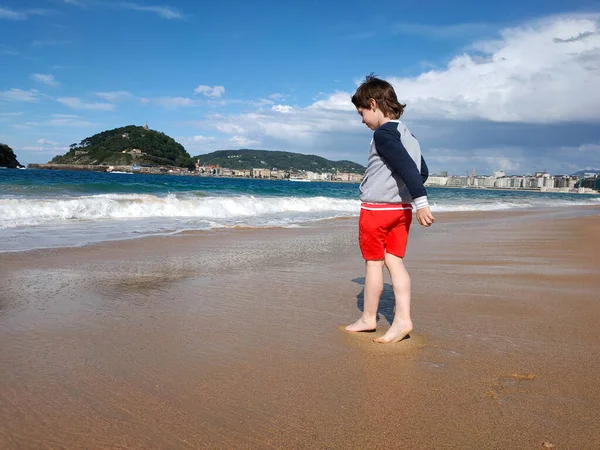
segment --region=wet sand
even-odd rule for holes
[[[221,231],[108,243],[89,247],[0,254],[0,449],[92,448],[163,449],[208,448],[412,448],[536,449],[549,442],[557,449],[600,449],[600,332],[600,216],[597,210],[583,207],[546,211],[440,214],[431,230],[413,226],[406,262],[412,277],[414,331],[409,339],[394,345],[373,344],[370,339],[385,332],[393,315],[393,294],[387,277],[376,334],[346,334],[340,327],[357,319],[362,305],[363,263],[356,247],[356,221],[329,221],[313,228]]]

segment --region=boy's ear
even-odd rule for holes
[[[370,99],[369,100],[369,106],[371,110],[375,111],[375,110],[377,107],[377,102],[372,98]]]

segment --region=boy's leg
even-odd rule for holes
[[[385,257],[385,264],[389,271],[392,281],[396,307],[394,319],[392,324],[388,331],[381,337],[373,340],[374,342],[385,343],[393,343],[398,342],[408,335],[413,330],[413,326],[410,314],[411,288],[410,279],[409,275],[404,265],[402,258],[386,252]]]
[[[352,332],[370,331],[376,329],[376,322],[377,312],[381,295],[383,291],[383,272],[384,260],[367,260],[365,263],[365,277],[364,298],[363,313],[360,319],[350,325],[346,326],[345,331]]]

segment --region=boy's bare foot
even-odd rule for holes
[[[376,330],[376,320],[375,318],[371,320],[366,320],[361,317],[354,323],[345,327],[345,332],[372,332]]]
[[[413,329],[413,325],[411,320],[397,324],[393,324],[387,332],[382,336],[373,340],[373,342],[387,344],[396,343],[402,341]]]

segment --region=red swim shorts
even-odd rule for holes
[[[386,252],[402,258],[405,254],[412,217],[412,206],[408,204],[376,204],[362,203],[359,219],[359,243],[363,258],[367,260],[383,260]]]

